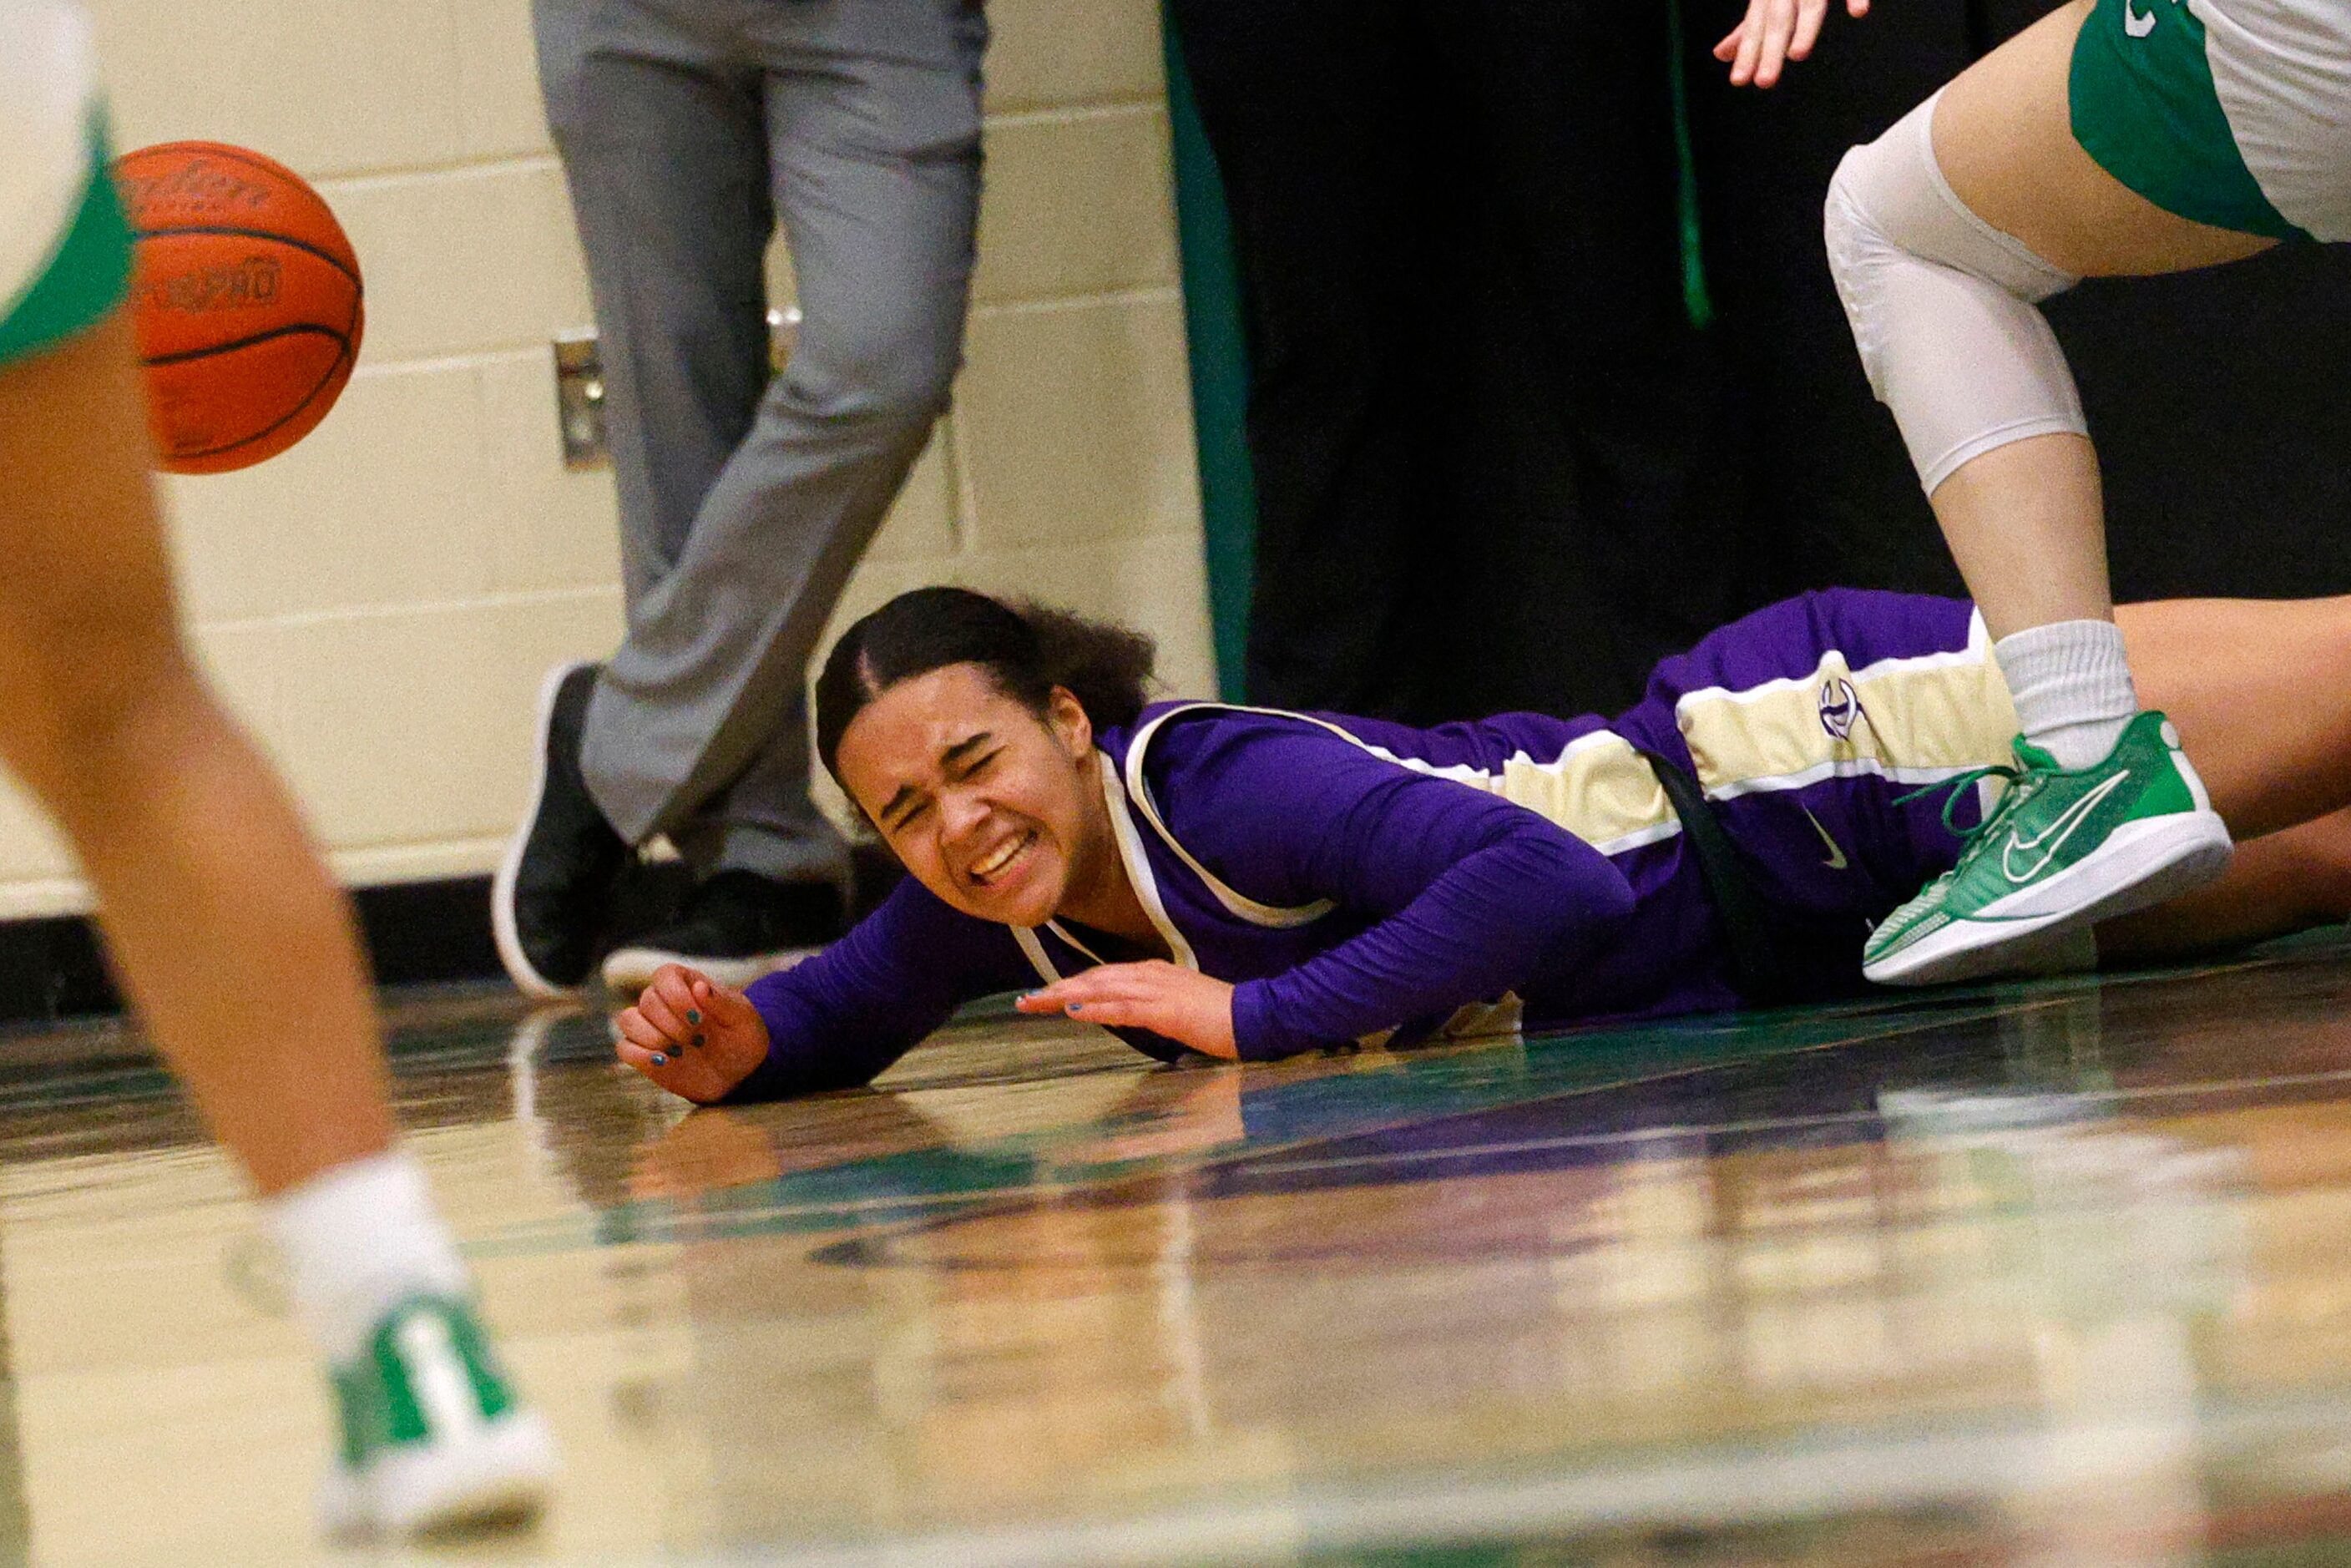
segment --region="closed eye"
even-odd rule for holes
[[[972,778],[991,763],[1005,749],[986,731],[969,737],[945,749],[940,763],[952,781],[959,782]],[[886,832],[900,832],[930,804],[929,797],[918,794],[912,783],[902,786],[875,819]]]
[[[893,832],[903,831],[926,811],[932,803],[930,798],[926,796],[910,801],[886,827],[887,831]],[[973,779],[983,774],[1002,753],[999,748],[981,757],[952,775],[952,782],[960,783]]]

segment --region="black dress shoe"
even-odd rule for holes
[[[493,883],[493,929],[503,964],[516,985],[528,996],[554,998],[580,987],[593,973],[615,883],[630,859],[630,850],[589,794],[580,764],[584,724],[599,666],[580,662],[551,671],[542,689],[538,726],[538,768],[532,804]]]
[[[676,963],[699,970],[722,984],[737,988],[803,959],[843,933],[841,895],[831,883],[784,882],[739,869],[721,871],[695,886],[678,919],[645,933],[613,951],[604,961],[601,975],[609,989],[630,996],[641,990],[662,965]]]

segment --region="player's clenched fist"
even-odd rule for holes
[[[668,1091],[699,1103],[721,1100],[766,1059],[769,1040],[767,1026],[742,992],[723,986],[694,969],[672,963],[658,969],[635,1005],[618,1014],[616,1052],[621,1060]]]

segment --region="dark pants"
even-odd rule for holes
[[[983,16],[975,0],[809,0],[733,8],[674,0],[536,0],[535,19],[544,95],[579,224],[600,333],[622,531],[629,635],[601,672],[580,758],[588,785],[612,826],[632,843],[666,833],[698,872],[743,869],[782,880],[841,881],[849,851],[810,801],[802,687],[825,622],[946,403],[960,357],[979,197]],[[764,255],[779,219],[790,247],[804,323],[785,373],[769,378]]]
[[[1425,720],[1520,706],[1597,707],[1630,696],[1654,657],[1723,618],[1735,587],[1718,371],[1682,309],[1667,9],[1609,0],[1174,0],[1173,10],[1230,204],[1253,363],[1249,428],[1259,528],[1246,683],[1253,701]]]

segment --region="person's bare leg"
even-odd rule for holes
[[[2036,627],[2069,621],[2113,619],[2100,476],[2095,450],[2086,436],[2057,432],[1993,448],[1964,464],[1936,489],[1928,499],[1959,571],[1983,614],[1988,632],[1997,641]]]
[[[2098,925],[2095,933],[2101,961],[2128,964],[2179,958],[2214,953],[2351,917],[2351,810],[2345,810],[2241,844],[2221,879],[2156,907]]]
[[[2120,606],[2116,612],[2141,691],[2147,703],[2168,713],[2196,756],[2214,804],[2241,842],[2221,880],[2150,909],[2097,926],[2099,954],[2109,961],[2141,962],[2207,953],[2351,917],[2351,596],[2295,601],[2183,600]]]
[[[165,548],[151,487],[142,394],[129,332],[119,316],[0,370],[0,757],[52,813],[78,854],[127,992],[214,1130],[264,1194],[302,1317],[334,1372],[345,1437],[329,1511],[337,1525],[419,1529],[535,1511],[554,1462],[543,1426],[510,1395],[471,1315],[467,1276],[413,1162],[394,1151],[381,1047],[350,916],[274,774],[200,681],[179,638]]]
[[[206,1117],[265,1195],[389,1145],[392,1134],[380,1046],[349,915],[273,775],[197,678],[177,636],[167,560],[137,442],[144,419],[126,330],[119,320],[0,374],[0,471],[12,476],[0,506],[0,755],[57,818],[90,879],[129,992]],[[299,1082],[299,1114],[287,1097]]]
[[[2074,0],[1996,49],[1949,84],[1937,103],[1932,128],[1935,156],[1953,193],[1978,216],[2064,272],[2085,277],[2154,275],[2241,260],[2272,246],[2268,238],[2204,225],[2163,211],[2106,173],[2073,138],[2068,89],[2072,49],[2091,0]],[[1995,639],[2055,622],[2112,619],[2097,458],[2089,438],[2060,433],[1993,448],[1957,468],[1929,497],[1953,556]]]
[[[2138,690],[2111,603],[2097,461],[2069,369],[2039,305],[2086,276],[2162,272],[2240,259],[2273,243],[2169,215],[2106,173],[2074,139],[2070,99],[2075,45],[2093,5],[2074,0],[1991,54],[1838,168],[1823,214],[1829,259],[1873,388],[1894,412],[1954,558],[1981,610],[2023,734],[2002,832],[1974,839],[1959,864],[1873,928],[1865,948],[1864,973],[1881,983],[1919,983],[1996,972],[2029,946],[2165,900],[2224,873],[2232,841],[2220,818],[2201,807],[2197,770]]]
[[[2198,765],[2214,806],[2239,839],[2253,838],[2351,807],[2351,596],[2302,601],[2181,600],[2122,606],[2116,615],[2143,699],[2169,715]]]

